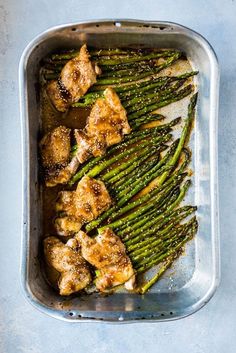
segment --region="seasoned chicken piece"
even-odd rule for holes
[[[73,229],[76,229],[76,233],[83,224],[97,218],[103,212],[108,209],[112,202],[108,192],[103,182],[94,179],[87,176],[84,176],[79,182],[75,191],[63,191],[58,194],[58,199],[56,205],[56,212],[62,212],[66,215],[62,217],[63,218],[58,217],[55,222],[55,226],[57,230],[59,235],[71,235]]]
[[[64,112],[68,108],[70,104],[79,100],[96,81],[96,75],[102,73],[98,66],[93,64],[90,60],[90,56],[86,45],[83,45],[80,50],[78,55],[74,58],[68,61],[62,70],[58,81],[52,81],[48,84],[47,88],[47,92],[50,99],[58,111]]]
[[[135,274],[130,260],[126,253],[124,245],[118,236],[116,236],[110,228],[105,228],[99,235],[94,238],[90,238],[87,234],[82,231],[78,232],[75,237],[81,245],[81,251],[82,255],[87,261],[98,269],[98,275],[96,279],[96,286],[98,290],[104,292],[118,285],[125,284],[126,289],[133,289],[135,280]]]
[[[51,187],[55,186],[58,184],[62,184],[67,183],[76,172],[80,164],[79,159],[78,161],[77,156],[74,156],[68,164],[67,166],[59,170],[55,170],[57,171],[53,173],[48,173],[45,178],[46,186]]]
[[[46,260],[49,265],[60,273],[60,277],[58,283],[59,290],[61,295],[69,295],[73,293],[77,292],[85,288],[89,284],[91,280],[91,275],[87,263],[81,255],[79,248],[77,246],[77,242],[73,242],[69,240],[66,244],[62,243],[59,239],[53,236],[51,236],[44,239],[44,252]]]
[[[54,186],[60,183],[64,183],[70,180],[71,176],[75,173],[80,163],[75,155],[70,161],[70,156],[71,144],[70,135],[71,129],[67,128],[64,126],[60,126],[45,135],[41,140],[40,145],[42,164],[44,168],[45,176],[45,181],[47,186]]]
[[[51,80],[47,85],[46,91],[49,98],[52,103],[57,110],[61,112],[65,112],[68,108],[70,104],[71,99],[70,95],[60,83],[60,81],[58,80]]]
[[[65,166],[68,162],[70,154],[70,129],[63,126],[59,126],[52,131],[46,134],[42,139],[40,143],[42,162],[44,168],[55,171],[57,169]]]
[[[111,88],[107,88],[104,92],[104,98],[98,98],[93,107],[87,121],[86,128],[87,134],[90,136],[102,137],[106,142],[107,146],[109,146],[120,142],[125,134],[129,134],[131,131],[127,118],[126,111],[123,107],[118,96],[115,91]]]
[[[74,132],[78,148],[77,149],[77,157],[80,162],[83,163],[89,158],[93,155],[95,157],[101,156],[105,154],[106,150],[106,145],[105,140],[100,140],[100,142],[96,136],[90,136],[86,134],[87,133],[82,130],[77,130],[77,128]]]
[[[112,88],[107,88],[104,92],[104,98],[98,98],[95,103],[87,120],[87,123],[84,131],[79,130],[75,130],[75,137],[77,141],[78,149],[77,156],[80,161],[83,162],[91,155],[95,156],[101,156],[105,154],[106,148],[121,141],[122,141],[124,135],[130,133],[131,130],[127,119],[126,112],[122,105],[118,96]]]
[[[72,236],[80,230],[83,224],[80,219],[70,216],[63,216],[65,217],[60,217],[56,218],[54,222],[56,230],[57,230],[57,234],[63,236]]]
[[[102,73],[97,65],[94,66],[90,60],[90,55],[87,49],[86,43],[81,48],[79,54],[73,59],[68,61],[62,70],[60,77],[60,81],[68,92],[69,92],[71,96],[72,102],[78,101],[96,81],[96,75]]]

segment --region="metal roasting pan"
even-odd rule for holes
[[[217,174],[217,127],[219,76],[219,69],[216,56],[210,44],[199,34],[178,24],[167,22],[151,22],[135,20],[96,20],[63,25],[51,28],[38,36],[27,46],[22,55],[19,71],[20,99],[23,155],[23,183],[22,187],[23,207],[22,230],[21,279],[25,295],[32,305],[52,317],[73,322],[136,322],[165,321],[185,317],[195,312],[205,305],[213,295],[219,283],[220,272],[219,255],[218,185]],[[197,81],[199,96],[196,120],[190,143],[193,154],[192,162],[193,176],[193,184],[185,202],[198,205],[197,215],[200,225],[197,237],[186,246],[185,254],[178,259],[173,268],[169,269],[159,282],[155,284],[145,296],[121,291],[109,296],[103,296],[96,294],[75,296],[71,298],[60,297],[46,282],[40,266],[39,252],[42,236],[41,194],[38,179],[38,162],[37,149],[39,125],[40,125],[39,112],[38,76],[40,60],[51,52],[63,48],[79,47],[84,42],[93,47],[146,47],[177,48],[185,52],[193,68],[199,70]]]

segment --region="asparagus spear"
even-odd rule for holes
[[[178,256],[178,252],[174,253],[167,258],[165,262],[154,276],[148,281],[139,288],[138,287],[138,292],[141,294],[145,294],[150,288],[153,285],[157,282],[166,271],[173,263]]]
[[[177,199],[171,204],[169,205],[163,214],[157,216],[156,219],[156,227],[155,231],[159,229],[162,225],[169,221],[169,219],[167,218],[170,214],[170,213],[183,199],[191,183],[189,180],[187,180],[181,189]],[[140,240],[143,239],[144,234],[142,233],[141,233],[137,235],[135,234],[131,234],[126,237],[127,241],[125,240],[126,241],[126,245],[129,246],[136,243]],[[152,207],[147,208],[147,206],[146,205],[146,209],[150,209]]]
[[[122,67],[127,66],[135,65],[140,63],[144,61],[148,61],[162,57],[166,57],[171,56],[178,52],[174,50],[164,50],[152,52],[123,50],[116,48],[118,49],[105,50],[93,51],[95,50],[89,51],[93,61],[96,61],[104,70],[112,70],[114,66],[115,71]],[[44,59],[45,63],[58,64],[65,65],[68,60],[72,59],[78,55],[79,50],[71,50],[64,53],[59,54],[55,54],[48,58]]]
[[[156,89],[161,89],[166,88],[169,84],[179,80],[186,79],[190,78],[198,73],[197,71],[192,71],[187,73],[176,76],[163,76],[155,78],[151,80],[147,80],[142,82],[136,87],[132,88],[127,91],[119,93],[120,98],[123,100],[127,98],[132,99],[136,97],[139,97],[143,95],[143,93]]]
[[[134,130],[136,130],[140,127],[145,124],[159,120],[161,120],[158,118],[158,114],[148,114],[144,116],[134,120],[130,122],[129,123],[130,127]]]
[[[113,188],[116,195],[118,195],[120,191],[121,190],[122,190],[128,185],[145,174],[146,172],[152,168],[158,163],[159,157],[159,150],[156,150],[155,155],[151,160],[147,160],[143,163],[142,161],[138,160],[139,164],[139,168],[137,169],[135,165],[130,166],[135,167],[133,171],[129,173],[128,178],[125,176],[120,178],[112,187]],[[119,177],[119,174],[118,176],[115,177]]]
[[[176,181],[178,181],[182,179],[186,174],[182,173],[184,168],[187,163],[185,161],[180,169],[161,187],[153,189],[149,194],[144,195],[138,199],[126,206],[122,208],[118,211],[118,216],[119,215],[126,213],[127,211],[136,207],[143,204],[149,200],[159,192],[160,192],[167,187]],[[123,232],[127,232],[129,226],[132,221],[135,217],[132,217],[128,219],[125,219],[123,223],[119,224],[120,231],[119,234],[122,234],[122,230]],[[166,160],[168,160],[168,159],[175,147],[178,141],[177,141],[171,145],[170,151],[166,154],[166,156],[158,163],[159,169],[163,165],[164,165]],[[184,196],[185,192],[186,192],[189,185],[188,181],[181,191],[180,195],[177,202],[180,202]],[[105,214],[101,216],[102,220],[106,219],[107,214]],[[141,214],[145,213],[151,207],[149,207],[143,212],[141,212]],[[117,214],[114,213],[112,217],[109,219],[113,219]],[[178,203],[174,203],[175,206]],[[115,210],[113,209],[111,213]],[[100,221],[99,224],[101,223]]]
[[[127,178],[126,177],[128,174],[129,178],[129,179],[134,176],[137,172],[137,167],[140,167],[144,164],[145,165],[151,162],[154,163],[158,162],[159,156],[156,152],[156,148],[151,149],[151,150],[147,147],[148,151],[145,150],[133,160],[130,166],[118,174],[113,176],[114,177],[110,178],[108,183],[114,188],[117,190],[118,186],[122,186],[122,185]],[[151,161],[147,161],[148,158],[152,156]]]
[[[144,176],[143,185],[145,182],[147,186],[150,181],[151,181],[161,174],[166,167],[165,163],[166,163],[172,154],[173,148],[173,144],[172,147],[166,155],[161,159],[157,165],[153,167],[150,171],[145,174]],[[122,190],[118,192],[120,197],[127,195],[130,191],[135,189],[139,184],[140,186],[140,181],[138,178],[134,178],[130,180],[127,180],[122,186]],[[167,166],[169,174],[172,170],[174,166]],[[176,173],[173,175],[171,181],[175,176],[177,174],[181,174],[181,173],[183,169],[182,167],[181,172]],[[165,164],[165,168],[159,169]],[[189,155],[188,158],[190,158]]]
[[[180,249],[181,249],[186,242],[192,239],[196,232],[198,227],[198,224],[194,216],[194,221],[192,226],[191,226],[188,230],[186,224],[183,230],[184,238],[180,241],[179,241],[172,243],[168,246],[162,251],[147,258],[136,265],[136,269],[138,273],[140,273],[146,271],[155,265],[156,265],[162,261],[166,258],[175,253]]]
[[[121,55],[125,55],[134,54],[134,56],[136,52],[118,48],[114,48],[109,49],[99,49],[97,50],[93,49],[89,49],[90,54],[92,57],[95,56],[111,56],[119,54]],[[58,54],[54,54],[49,58],[45,60],[48,60],[54,61],[57,60],[69,60],[75,57],[79,54],[80,49],[74,49],[66,51],[63,53]]]
[[[175,248],[176,252],[169,250],[169,255],[163,254],[156,259],[152,260],[149,266],[149,268],[151,268],[153,264],[158,263],[158,261],[163,261],[159,259],[161,258],[162,256],[162,259],[166,259],[166,261],[165,262],[153,277],[139,288],[139,293],[144,294],[149,290],[151,286],[157,282],[157,281],[163,274],[172,264],[179,254],[178,249],[182,249],[181,248],[180,244],[179,244],[175,246]],[[197,223],[195,223],[189,235],[189,237],[186,237],[183,241],[182,240],[183,246],[186,241],[193,239],[192,238],[195,234],[197,230]],[[139,273],[143,271],[142,267],[141,269],[138,270]]]
[[[87,174],[88,176],[93,177],[97,176],[99,174],[106,168],[112,164],[126,157],[131,155],[133,153],[142,150],[142,148],[147,147],[145,146],[150,146],[150,143],[157,145],[160,144],[167,142],[171,137],[171,136],[172,135],[168,134],[164,136],[153,137],[151,140],[145,141],[133,147],[118,154],[107,160],[105,160],[101,163],[97,165],[94,166]]]
[[[197,102],[197,93],[192,96],[190,103],[188,107],[188,116],[185,123],[179,142],[179,143],[173,156],[166,165],[172,166],[170,165],[175,165],[179,157],[187,138],[189,134],[192,123],[194,118],[196,102]],[[168,171],[164,172],[162,176],[160,177],[159,182],[160,185],[165,181],[168,176]]]
[[[166,51],[154,52],[146,55],[128,56],[123,56],[120,58],[113,59],[113,58],[104,59],[100,59],[96,60],[97,63],[102,66],[107,66],[121,64],[128,64],[140,61],[147,60],[156,59],[160,58],[176,56],[180,57],[181,53],[177,51],[169,50],[164,50]]]
[[[152,62],[148,61],[145,64],[137,66],[138,67],[129,67],[124,68],[114,71],[106,71],[102,73],[99,77],[101,78],[99,79],[110,78],[121,78],[127,76],[132,76],[143,73],[144,72],[152,71],[155,67],[156,65],[150,63]]]
[[[129,107],[125,106],[128,114],[130,114],[139,110],[140,110],[145,107],[151,105],[160,101],[166,100],[167,98],[172,96],[172,94],[176,94],[177,93],[177,89],[181,87],[185,81],[186,80],[180,80],[175,83],[175,84],[168,86],[164,89],[158,91],[158,92],[154,91],[153,93],[148,92],[148,93],[142,95],[141,97],[135,98],[129,102],[128,106]]]
[[[145,148],[143,150],[140,154],[135,154],[127,160],[124,161],[114,168],[111,169],[101,176],[101,179],[106,182],[108,182],[113,178],[119,178],[120,174],[125,170],[131,165],[135,165],[135,162],[138,163],[140,158],[144,156],[148,157],[147,156],[151,154],[147,153],[150,151],[152,155],[154,149],[157,153],[161,148],[161,146],[160,145],[159,149],[154,146],[150,145],[152,146],[148,146]]]
[[[131,67],[138,70],[138,69],[143,68],[149,68],[155,66],[156,66],[156,60],[154,59],[150,59],[152,60],[144,60],[131,63],[123,63],[114,65],[106,66],[103,65],[102,68],[102,72],[105,74],[114,74],[118,71],[122,70],[126,70],[130,68]]]
[[[155,190],[160,191],[167,186],[171,185],[172,182],[182,174],[184,170],[187,166],[190,160],[191,155],[188,150],[184,149],[183,152],[185,155],[185,159],[178,170],[167,180],[161,188],[160,187]],[[126,238],[128,233],[130,238],[132,234],[135,229],[139,228],[139,226],[141,225],[139,220],[137,224],[134,224],[135,220],[132,219],[127,221],[122,225],[122,223],[119,227],[118,231],[118,235],[122,237],[126,234]],[[181,189],[180,193],[177,199],[170,205],[168,205],[168,211],[172,210],[175,207],[181,202],[185,195],[191,183],[189,180],[188,180]],[[171,154],[170,150],[169,153],[160,161],[162,162],[168,158]],[[171,147],[172,151],[175,148],[176,144],[175,142]],[[144,216],[148,215],[146,212]],[[152,216],[152,211],[151,214]]]
[[[179,52],[175,53],[171,56],[163,63],[159,65],[158,65],[150,71],[143,72],[135,74],[134,72],[133,76],[129,76],[131,75],[115,78],[98,78],[97,83],[96,81],[95,86],[108,85],[118,85],[124,83],[136,81],[149,77],[151,77],[155,75],[165,68],[169,66],[178,59],[181,55]],[[114,63],[114,60],[109,59],[110,64]],[[135,58],[130,58],[133,59]]]
[[[114,229],[118,227],[122,224],[141,215],[148,210],[152,208],[156,205],[161,204],[161,202],[165,201],[165,198],[182,180],[185,175],[181,175],[172,182],[170,186],[164,186],[158,190],[160,191],[164,191],[157,194],[157,190],[155,189],[148,194],[144,195],[136,200],[127,204],[127,205],[120,209],[118,205],[120,201],[118,201],[117,206],[107,211],[101,216],[97,219],[87,224],[86,230],[90,230],[101,223],[105,219],[109,216],[113,220],[130,210],[135,208],[138,206],[143,205],[132,213],[131,213],[123,218],[116,220],[110,224],[109,222],[109,227]],[[98,231],[101,231],[108,226],[106,225],[99,228]],[[151,199],[153,201],[146,203],[146,202]]]
[[[129,121],[133,120],[140,117],[147,113],[152,112],[162,107],[182,99],[189,95],[192,91],[193,90],[193,86],[191,84],[176,92],[178,93],[173,93],[170,97],[160,101],[154,104],[148,106],[129,115]]]
[[[153,180],[158,176],[162,174],[166,168],[166,166],[162,167],[164,168],[159,168],[158,164],[152,167],[152,169],[147,171],[141,178],[132,179],[127,186],[127,187],[118,192],[118,195],[119,199],[124,200],[121,202],[120,200],[121,205],[122,205],[128,201],[125,200],[130,199],[130,194],[134,195],[145,187]]]
[[[138,242],[133,245],[127,246],[127,249],[130,255],[132,254],[132,258],[135,260],[145,257],[147,253],[145,251],[150,250],[155,246],[162,242],[162,238],[167,239],[169,237],[173,237],[176,231],[176,227],[180,222],[191,214],[196,211],[197,207],[188,206],[184,206],[173,212],[169,217],[165,217],[164,222],[159,226],[158,231],[150,231],[143,239],[143,240]],[[156,234],[153,237],[152,234]]]
[[[172,247],[171,246],[176,244],[181,238],[182,230],[183,226],[179,227],[171,233],[170,233],[166,236],[162,238],[160,242],[155,245],[153,241],[153,246],[144,252],[145,253],[135,257],[133,257],[132,254],[128,254],[130,258],[134,267],[142,265],[144,265],[149,262],[150,258],[151,257],[162,252],[168,247]],[[177,229],[181,227],[181,231]]]

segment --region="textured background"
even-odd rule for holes
[[[62,2],[58,0],[43,0],[39,1],[27,0],[0,0],[0,139],[1,143],[0,154],[1,161],[0,178],[1,212],[0,232],[1,236],[0,261],[0,353],[83,352],[115,353],[168,352],[215,353],[236,352],[235,330],[236,326],[236,278],[235,274],[236,264],[235,212],[236,186],[235,180],[236,172],[236,115],[235,111],[236,93],[236,47],[235,43],[236,23],[236,2],[232,0],[200,0],[196,1],[184,0],[175,1],[123,0],[69,0]],[[18,84],[17,79],[19,59],[23,49],[32,38],[49,27],[63,23],[95,18],[116,18],[114,17],[175,21],[198,31],[209,40],[215,49],[221,65],[221,81],[219,127],[219,166],[222,278],[220,287],[214,297],[207,306],[192,316],[182,320],[168,323],[119,325],[89,324],[70,324],[52,319],[37,311],[27,303],[22,295],[19,280],[21,212],[21,159],[20,124],[18,102]]]

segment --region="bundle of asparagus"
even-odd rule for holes
[[[180,138],[169,144],[172,138],[172,129],[181,122],[181,118],[177,118],[168,123],[163,124],[150,128],[140,128],[144,124],[154,121],[166,119],[163,115],[156,113],[157,109],[178,101],[191,94],[194,90],[194,85],[187,80],[198,73],[193,71],[176,76],[159,76],[160,71],[170,66],[183,56],[181,52],[174,50],[152,50],[102,49],[90,51],[91,57],[102,69],[102,75],[97,79],[97,83],[77,102],[72,106],[82,108],[91,106],[97,98],[102,96],[105,87],[112,86],[118,94],[128,114],[128,119],[133,131],[119,144],[108,148],[106,155],[101,157],[94,157],[84,164],[69,182],[70,187],[85,175],[100,178],[106,185],[115,202],[113,206],[99,217],[85,226],[86,231],[93,235],[96,229],[100,232],[107,227],[111,227],[124,243],[137,274],[143,273],[156,265],[161,264],[155,276],[139,288],[139,292],[143,294],[150,288],[171,265],[180,254],[185,243],[194,237],[197,231],[198,223],[195,216],[186,222],[181,222],[196,211],[196,206],[179,206],[192,182],[189,179],[185,181],[188,174],[187,168],[191,158],[191,151],[186,147],[195,113],[197,94],[192,95],[188,108],[188,116],[185,122]],[[61,69],[66,62],[78,54],[77,50],[53,55],[45,60],[42,73],[46,80],[57,78]],[[150,189],[146,189],[155,179],[155,185]],[[72,147],[71,154],[75,153],[77,146]]]

